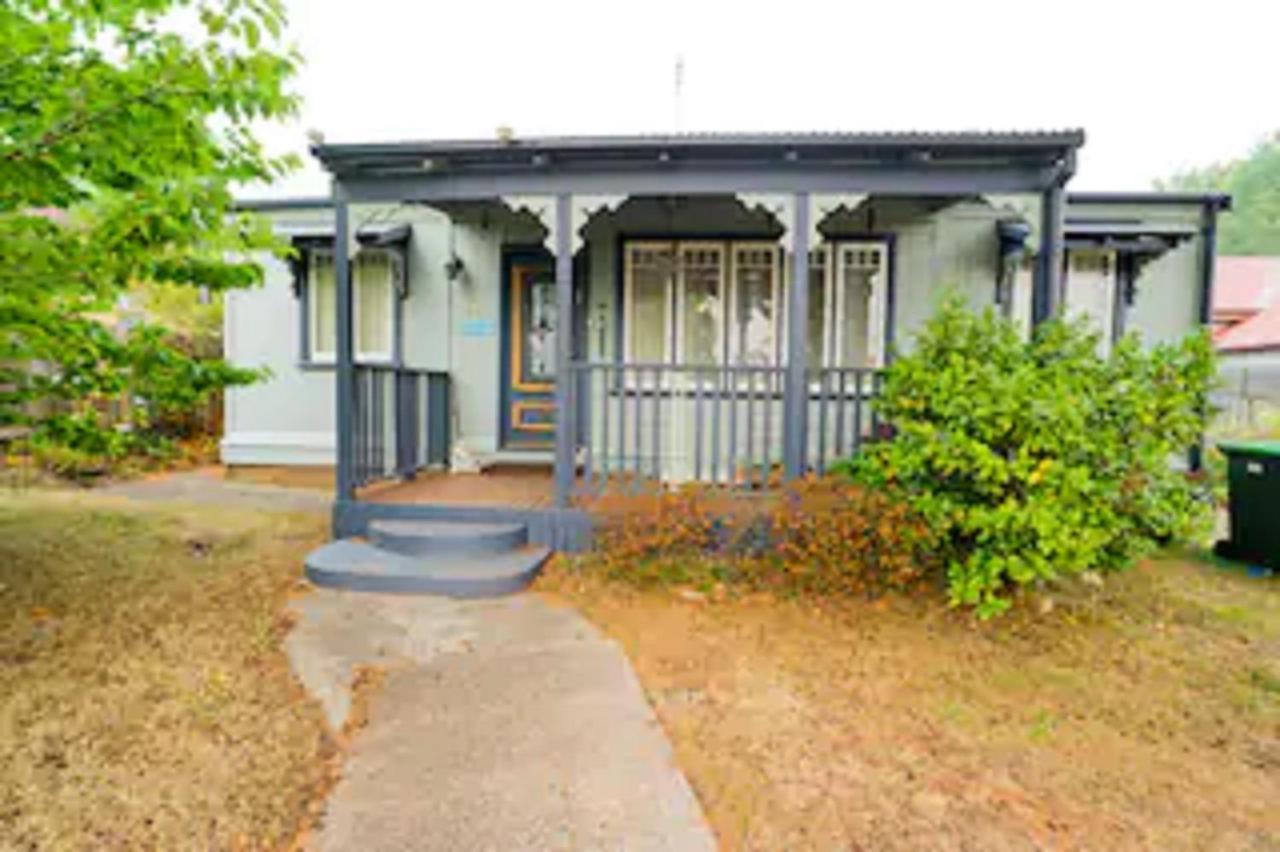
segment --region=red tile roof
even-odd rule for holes
[[[1224,352],[1233,352],[1255,350],[1280,350],[1280,300],[1269,307],[1219,333],[1215,339],[1215,345],[1218,350]]]
[[[1215,270],[1213,309],[1215,318],[1237,318],[1254,314],[1280,301],[1280,257],[1268,257],[1224,256],[1217,259]]]

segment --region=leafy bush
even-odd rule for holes
[[[1175,468],[1173,461],[1199,439],[1214,367],[1212,349],[1205,333],[1144,351],[1134,335],[1122,340],[1107,360],[1096,355],[1097,338],[1082,324],[1055,320],[1040,327],[1030,342],[1021,340],[1014,326],[989,310],[979,316],[951,297],[918,336],[914,353],[896,360],[888,370],[879,412],[895,426],[895,440],[875,444],[847,465],[857,480],[872,488],[892,489],[925,518],[943,543],[952,603],[975,606],[984,618],[1007,608],[1009,587],[1086,571],[1124,567],[1161,541],[1189,534],[1205,514],[1198,483]]]
[[[98,320],[66,314],[53,315],[52,320],[0,304],[0,320],[16,320],[9,324],[12,337],[21,337],[29,362],[9,361],[0,368],[0,381],[7,383],[0,397],[0,422],[24,423],[32,428],[30,443],[37,462],[62,475],[97,474],[117,469],[126,458],[141,461],[166,459],[177,452],[176,440],[192,437],[200,414],[211,396],[226,387],[248,384],[262,377],[263,371],[235,367],[219,359],[199,358],[187,353],[174,333],[158,326],[138,324],[126,333],[117,333]],[[127,397],[131,404],[123,414],[109,414],[106,409]],[[57,325],[57,334],[47,334],[49,325]]]
[[[726,582],[750,588],[801,594],[872,595],[913,586],[928,574],[933,564],[931,531],[922,516],[900,500],[841,478],[803,479],[766,494],[740,494],[702,485],[689,485],[673,492],[605,496],[590,507],[598,520],[594,561],[612,576],[643,584]]]

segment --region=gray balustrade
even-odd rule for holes
[[[783,458],[785,368],[778,366],[660,364],[574,361],[570,367],[578,416],[576,494],[599,494],[612,487],[630,490],[695,481],[755,490],[769,488],[781,479]],[[866,368],[833,368],[808,371],[806,469],[823,474],[832,462],[857,453],[878,434],[879,420],[872,403],[881,391],[882,371]]]
[[[443,372],[391,366],[357,365],[355,369],[353,468],[356,488],[381,479],[410,478],[419,470],[430,467],[448,467],[450,436],[450,377]]]

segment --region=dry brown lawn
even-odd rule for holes
[[[1151,561],[1096,588],[1083,585],[1024,603],[1015,614],[985,625],[925,597],[823,606],[758,597],[703,600],[690,593],[643,592],[602,581],[560,562],[539,583],[545,594],[579,607],[626,648],[721,842],[728,849],[1280,849],[1280,580],[1256,580],[1184,557]]]
[[[332,771],[333,745],[318,707],[305,698],[289,671],[279,643],[288,626],[281,616],[284,600],[299,580],[301,553],[326,535],[324,519],[205,507],[190,509],[132,504],[91,495],[30,492],[0,496],[0,849],[186,849],[277,848],[291,844]]]

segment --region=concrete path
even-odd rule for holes
[[[285,646],[303,684],[320,699],[332,725],[340,729],[351,709],[350,685],[358,666],[382,667],[386,678],[370,699],[368,725],[357,734],[312,846],[318,850],[468,850],[577,849],[714,850],[713,837],[624,653],[573,611],[552,606],[532,594],[477,601],[317,590],[296,602],[299,619]]]
[[[170,473],[105,485],[95,489],[100,493],[141,500],[236,506],[269,511],[327,511],[333,502],[331,494],[325,491],[228,481],[216,469]]]

